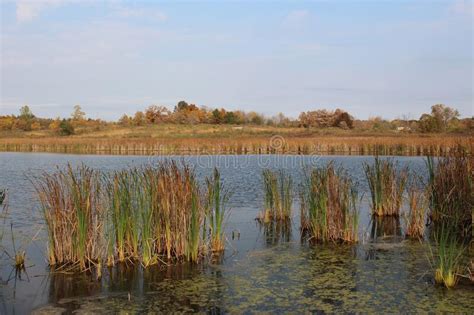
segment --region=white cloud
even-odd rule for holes
[[[59,6],[67,0],[18,0],[16,4],[16,18],[18,22],[28,22],[32,20],[38,16],[41,12],[49,7]]]
[[[309,11],[305,10],[293,10],[284,18],[283,23],[282,23],[284,27],[291,28],[298,28],[302,27],[305,22],[309,19],[310,15]]]

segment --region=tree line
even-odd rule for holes
[[[126,127],[154,125],[159,124],[217,124],[240,125],[264,125],[282,127],[309,128],[317,129],[330,128],[352,129],[374,131],[383,131],[394,130],[400,132],[415,132],[430,133],[474,130],[474,122],[473,118],[460,119],[459,111],[443,104],[432,105],[430,113],[422,114],[418,120],[406,118],[389,120],[378,117],[374,117],[367,120],[358,120],[346,111],[341,109],[331,110],[321,109],[302,112],[297,119],[290,118],[281,113],[270,118],[252,111],[246,112],[239,110],[231,111],[223,108],[213,109],[188,103],[184,101],[179,101],[172,111],[166,107],[152,104],[143,111],[138,111],[133,115],[124,114],[117,122],[107,122],[103,120],[87,118],[80,105],[75,105],[69,118],[40,118],[35,116],[27,105],[21,107],[19,115],[0,116],[0,130],[23,131],[49,130],[60,135],[73,135],[77,128],[88,127],[97,130],[102,130],[114,125]]]

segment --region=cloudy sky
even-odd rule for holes
[[[151,104],[167,105],[170,109],[180,100],[210,107],[253,110],[270,115],[280,112],[295,117],[302,111],[321,108],[344,108],[358,118],[380,115],[386,118],[395,118],[404,115],[415,118],[438,102],[458,108],[463,116],[473,116],[473,1],[279,1],[187,2],[54,0],[2,1],[1,5],[1,66],[0,114],[18,113],[19,107],[27,103],[38,117],[69,116],[74,104],[80,104],[89,116],[115,120],[124,113],[132,114]]]

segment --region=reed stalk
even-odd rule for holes
[[[357,193],[355,186],[342,168],[336,169],[333,163],[329,163],[327,166],[313,169],[305,179],[300,195],[301,203],[301,226],[302,232],[309,234],[311,239],[320,242],[345,242],[352,243],[358,241],[358,232],[359,214],[357,208]]]
[[[364,163],[364,169],[369,188],[370,189],[372,214],[379,216],[399,216],[401,207],[403,200],[403,195],[408,177],[408,168],[398,169],[398,164],[392,160],[394,159],[385,159],[383,160],[376,156],[373,164]]]
[[[281,221],[290,220],[291,218],[293,195],[293,181],[291,175],[282,170],[275,172],[265,168],[262,173],[264,192],[264,206],[265,208],[262,214],[258,218],[261,222],[268,223],[273,220]]]
[[[219,170],[215,167],[212,178],[206,178],[207,192],[207,201],[206,210],[209,223],[210,233],[211,250],[215,253],[221,252],[225,249],[224,228],[225,215],[227,211],[226,206],[228,199],[228,195],[224,190],[221,182]]]
[[[408,188],[408,209],[407,213],[404,213],[404,217],[406,225],[405,235],[410,238],[422,239],[425,231],[426,222],[426,218],[428,203],[425,191],[421,190],[419,184],[421,180],[417,179],[410,184]]]
[[[435,160],[431,156],[427,156],[426,163],[429,175],[429,182],[428,187],[430,203],[430,219],[437,225],[447,224],[456,226],[459,233],[462,237],[468,239],[472,238],[473,234],[474,182],[474,158],[464,151],[458,151],[449,156]]]
[[[435,234],[434,241],[435,239],[436,247],[434,250],[430,245],[431,260],[434,267],[434,278],[437,283],[442,284],[448,288],[452,288],[457,284],[462,267],[462,259],[465,249],[466,249],[460,241],[454,228],[454,226],[443,224]]]
[[[60,170],[54,174],[44,174],[42,178],[34,184],[38,193],[42,210],[48,229],[48,257],[50,265],[71,263],[78,264],[81,269],[85,269],[89,263],[97,260],[101,254],[101,247],[103,235],[102,226],[103,208],[100,202],[101,198],[100,174],[84,165],[74,168],[69,163],[65,170]]]

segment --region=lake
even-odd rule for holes
[[[365,156],[232,155],[198,156],[124,156],[15,153],[0,153],[0,187],[8,189],[8,213],[2,221],[2,255],[0,261],[0,314],[20,314],[32,312],[49,313],[73,311],[93,313],[182,312],[235,313],[264,311],[274,313],[297,312],[473,312],[474,286],[463,282],[451,290],[434,284],[433,273],[428,259],[429,251],[427,242],[411,241],[403,238],[404,220],[390,219],[373,222],[369,216],[368,190],[362,166],[364,162],[371,162],[373,157]],[[51,172],[70,163],[74,165],[84,164],[106,172],[146,164],[153,164],[161,160],[170,158],[186,162],[195,168],[199,181],[210,175],[214,167],[219,168],[225,187],[232,192],[229,204],[231,211],[226,226],[227,245],[222,261],[194,265],[185,263],[174,265],[161,264],[145,269],[138,266],[119,264],[107,270],[99,282],[86,273],[50,272],[45,254],[47,237],[36,193],[32,181],[44,172]],[[344,167],[357,184],[361,197],[360,243],[356,245],[310,245],[301,241],[299,229],[299,202],[295,199],[291,229],[262,228],[255,219],[263,206],[262,169],[285,169],[292,174],[296,188],[309,167],[326,164],[331,161]],[[10,230],[12,229],[16,248],[27,251],[26,270],[17,275],[9,257],[14,251]],[[410,170],[426,176],[425,160],[420,157],[395,157],[400,167],[408,166]]]

